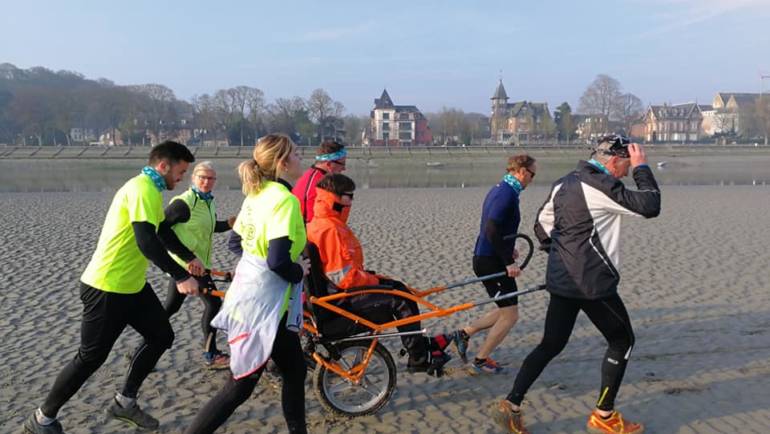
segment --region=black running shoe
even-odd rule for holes
[[[430,375],[439,378],[444,375],[444,365],[451,360],[451,356],[444,352],[445,351],[438,350],[430,352],[430,357],[429,366],[426,372]]]
[[[37,420],[35,412],[33,412],[25,421],[23,425],[24,433],[35,434],[64,434],[63,428],[61,424],[55,419],[51,424],[45,425],[40,424]]]
[[[140,430],[156,430],[159,426],[159,421],[141,409],[135,402],[133,406],[126,408],[122,407],[114,398],[105,411],[108,417],[114,418],[128,423]]]

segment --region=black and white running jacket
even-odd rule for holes
[[[651,169],[646,164],[633,169],[633,178],[639,190],[626,189],[622,182],[585,161],[580,161],[576,169],[554,183],[546,201],[537,213],[535,233],[541,243],[549,252],[546,276],[548,291],[567,298],[592,300],[606,297],[616,293],[619,280],[620,225],[622,215],[642,216],[649,219],[659,215],[661,206],[661,195]]]

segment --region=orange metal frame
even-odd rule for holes
[[[451,315],[456,312],[469,309],[473,307],[474,303],[465,303],[457,305],[444,309],[426,301],[422,297],[419,292],[415,293],[410,293],[399,290],[375,289],[367,289],[348,292],[343,292],[318,298],[319,297],[310,297],[310,302],[313,304],[338,314],[356,323],[364,325],[375,333],[380,333],[384,330],[429,319]],[[429,310],[430,311],[410,317],[396,320],[381,324],[376,324],[360,316],[347,311],[331,303],[331,302],[364,294],[384,294],[401,297],[411,300]],[[430,294],[440,292],[443,288],[436,290],[428,290],[423,293]]]
[[[422,291],[407,286],[408,291],[380,289],[366,289],[347,292],[342,292],[322,297],[310,297],[309,301],[314,305],[328,310],[370,329],[373,336],[377,335],[388,329],[425,320],[447,316],[457,312],[474,308],[474,303],[465,303],[445,308],[441,308],[423,299],[423,297],[446,290],[446,286],[439,286]],[[406,298],[427,309],[428,312],[405,318],[381,324],[377,324],[332,304],[333,302],[363,294],[384,294]],[[366,355],[361,362],[347,370],[340,366],[336,361],[325,359],[315,352],[313,356],[315,361],[343,378],[356,384],[363,378],[377,343],[378,339],[374,337],[368,348]],[[305,330],[314,335],[319,335],[316,325],[305,322]],[[307,311],[304,316],[312,321],[312,315]]]
[[[233,273],[213,269],[208,272],[213,276],[219,277],[223,277],[227,281],[232,281],[233,277]],[[215,290],[205,291],[201,291],[208,295],[216,296],[217,297],[224,298],[226,292],[219,290]]]
[[[364,375],[373,354],[378,341],[375,337],[370,344],[364,357],[361,362],[352,367],[348,370],[344,369],[340,364],[335,361],[325,359],[315,351],[312,355],[313,359],[318,363],[322,365],[327,369],[335,373],[341,377],[355,384],[359,384]]]
[[[451,315],[457,312],[474,308],[474,303],[465,303],[445,308],[441,308],[423,299],[425,297],[446,290],[446,286],[438,286],[422,291],[407,286],[408,292],[400,290],[376,289],[364,289],[347,292],[342,292],[322,297],[310,297],[310,303],[335,313],[355,323],[360,324],[370,329],[373,337],[364,357],[359,363],[349,369],[344,368],[334,360],[327,360],[315,351],[312,355],[313,359],[327,369],[355,384],[359,383],[365,374],[367,368],[378,342],[377,335],[388,329],[421,321]],[[332,302],[364,294],[385,294],[409,299],[429,311],[410,317],[379,324],[374,323],[360,316],[336,306]],[[303,330],[315,336],[320,336],[315,320],[310,312],[304,311]],[[211,270],[212,275],[231,279],[233,274],[215,270]],[[209,291],[208,294],[224,298],[225,291]]]

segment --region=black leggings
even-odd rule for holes
[[[587,300],[569,299],[551,293],[550,302],[546,314],[544,334],[541,342],[525,359],[517,375],[512,390],[506,399],[519,406],[525,394],[549,362],[563,350],[572,332],[579,311],[584,311],[591,321],[607,340],[608,346],[601,368],[601,388],[597,408],[608,411],[614,409],[614,401],[619,389],[635,339],[627,311],[620,297],[616,294],[600,300]]]
[[[220,297],[209,295],[202,295],[197,298],[202,300],[204,304],[204,311],[201,320],[201,325],[204,342],[203,347],[205,352],[217,352],[216,341],[216,328],[212,327],[210,323],[219,311],[222,305]],[[178,312],[188,295],[178,292],[175,279],[169,279],[167,290],[167,295],[164,304],[164,308],[167,313],[169,318]],[[215,285],[210,276],[204,276],[200,277],[196,277],[201,287],[216,289]]]
[[[54,418],[60,409],[80,388],[87,379],[103,364],[117,339],[128,324],[145,338],[144,351],[136,353],[130,363],[124,387],[121,393],[128,397],[135,398],[142,383],[152,370],[160,357],[173,343],[174,335],[163,307],[148,282],[137,294],[119,294],[102,291],[81,283],[80,297],[84,307],[81,328],[81,342],[76,356],[61,371],[41,408],[44,415]]]
[[[305,411],[305,388],[306,368],[305,361],[298,334],[290,331],[286,327],[286,317],[285,314],[278,328],[271,355],[282,376],[282,410],[290,433],[306,434]],[[200,410],[185,434],[212,433],[226,421],[236,408],[248,399],[253,392],[264,370],[264,365],[253,374],[247,377],[236,380],[230,375],[221,390]]]

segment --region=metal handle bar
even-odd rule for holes
[[[398,332],[379,334],[372,334],[359,336],[355,336],[339,339],[332,340],[330,341],[336,343],[343,342],[362,340],[366,340],[397,337],[415,335],[423,335],[427,333],[427,329],[423,328],[423,329],[414,331],[404,332]]]
[[[507,271],[502,271],[500,272],[464,280],[446,285],[443,289],[450,289],[469,285],[475,283],[502,277],[507,275]],[[519,265],[520,270],[524,270],[528,265],[534,253],[534,244],[531,238],[524,234],[517,234],[504,237],[505,240],[516,239],[521,238],[528,244],[528,251],[523,262]]]
[[[475,307],[515,297],[546,289],[548,285],[540,284],[533,287],[512,293],[501,295],[497,295],[490,299],[486,299],[471,303]]]

